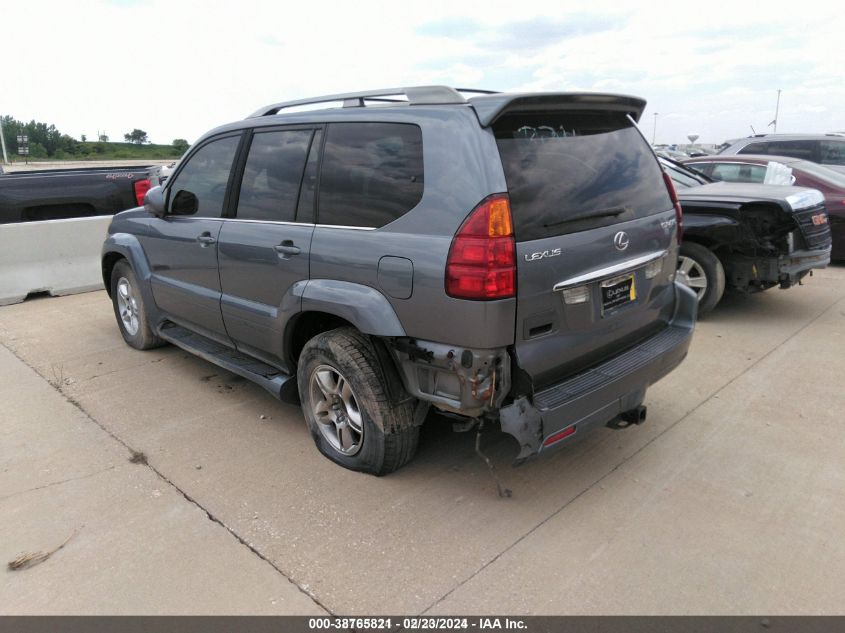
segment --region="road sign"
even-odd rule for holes
[[[28,156],[30,152],[29,153],[28,139],[28,135],[17,135],[18,151],[17,150],[18,155],[24,156]]]

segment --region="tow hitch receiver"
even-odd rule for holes
[[[628,428],[633,425],[640,425],[646,420],[647,412],[647,406],[640,405],[622,413],[616,418],[608,423],[607,426],[613,429],[618,430]]]

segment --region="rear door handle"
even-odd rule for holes
[[[284,255],[296,255],[302,252],[299,247],[295,246],[292,240],[285,240],[280,244],[275,246],[274,248],[279,254]]]
[[[196,239],[200,244],[203,247],[216,243],[217,239],[211,236],[210,232],[205,232],[196,237]]]

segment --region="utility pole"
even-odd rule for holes
[[[656,111],[654,114],[653,134],[652,145],[656,144],[655,143],[656,137],[656,129],[658,113]]]
[[[3,163],[8,165],[8,159],[4,136],[2,126],[2,115],[0,115],[0,145],[2,145]]]

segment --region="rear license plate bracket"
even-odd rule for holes
[[[603,281],[600,285],[602,305],[602,315],[635,301],[637,296],[635,276],[632,272]]]

